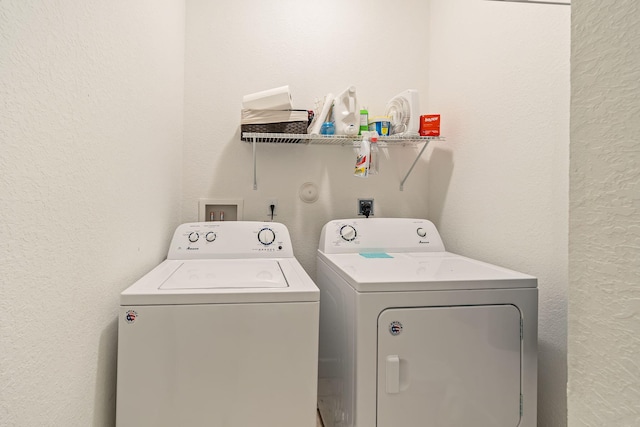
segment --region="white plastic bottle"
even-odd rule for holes
[[[362,136],[363,137],[358,155],[356,161],[355,167],[354,176],[361,177],[367,177],[369,172],[370,150],[370,144],[368,132]]]
[[[369,174],[371,175],[378,174],[379,170],[379,157],[378,138],[378,134],[376,131],[372,131],[369,136],[370,142],[370,147]]]
[[[333,112],[333,114],[335,121],[335,134],[353,136],[358,134],[359,130],[359,115],[356,109],[357,100],[356,99],[356,90],[355,86],[351,86],[335,97]]]

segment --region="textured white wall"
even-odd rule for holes
[[[443,114],[443,130],[448,139],[446,145],[434,150],[429,159],[429,217],[436,222],[450,250],[535,275],[539,281],[539,360],[538,425],[548,427],[566,426],[566,358],[568,194],[570,7],[563,6],[494,2],[479,0],[431,0],[430,104]]]
[[[279,199],[278,220],[290,227],[297,256],[312,277],[315,271],[315,254],[320,227],[329,219],[354,216],[357,197],[375,196],[377,216],[426,216],[438,223],[451,250],[534,274],[540,279],[540,426],[566,425],[566,298],[567,276],[569,59],[569,7],[462,0],[403,1],[398,2],[326,1],[320,6],[298,1],[266,2],[247,0],[217,4],[202,0],[188,0],[187,7],[184,186],[182,219],[196,220],[198,197],[241,198],[245,200],[245,219],[266,220],[268,198]],[[354,154],[348,147],[258,145],[258,191],[252,191],[251,146],[239,141],[239,113],[242,95],[285,84],[292,86],[295,108],[309,108],[314,98],[355,84],[360,98],[374,115],[382,110],[388,98],[411,86],[420,89],[423,113],[441,112],[446,143],[432,145],[409,179],[404,192],[398,192],[398,184],[416,154],[415,150],[390,151],[391,158],[383,163],[381,175],[363,181],[351,176]],[[316,204],[304,204],[297,196],[299,186],[308,180],[320,185],[321,198]]]
[[[319,229],[328,219],[354,216],[357,197],[375,197],[377,216],[427,216],[427,178],[431,179],[429,216],[439,224],[450,249],[537,275],[541,281],[541,391],[541,418],[549,427],[563,424],[566,245],[566,120],[567,17],[559,10],[466,0],[422,2],[324,2],[321,8],[300,1],[262,2],[245,0],[226,4],[193,0],[187,2],[184,171],[182,221],[196,220],[198,197],[244,198],[246,219],[266,219],[266,200],[279,199],[279,220],[290,226],[297,255],[313,275]],[[164,257],[169,236],[178,219],[182,125],[184,5],[178,0],[103,3],[66,0],[52,4],[11,1],[0,2],[0,88],[2,95],[0,205],[0,343],[0,425],[111,425],[113,421],[117,295],[122,289]],[[347,147],[301,146],[259,146],[258,191],[251,190],[250,145],[239,141],[238,125],[241,95],[284,84],[291,85],[296,107],[311,107],[313,98],[356,84],[360,100],[376,115],[390,97],[409,87],[420,89],[423,112],[442,112],[448,142],[429,150],[431,161],[420,161],[401,193],[397,188],[417,150],[390,150],[380,176],[361,181],[351,176],[355,154]],[[297,199],[298,186],[310,180],[320,185],[321,199],[311,206]],[[544,131],[536,117],[545,117]],[[378,62],[365,59],[380,54]]]
[[[184,3],[178,0],[114,1],[63,1],[50,2],[6,0],[0,2],[0,417],[1,426],[114,426],[118,293],[165,256],[170,235],[178,221],[183,118]]]
[[[570,229],[569,377],[569,425],[574,426],[589,426],[634,427],[640,424],[640,96],[640,4],[635,0],[610,2],[585,0],[574,2],[572,22],[572,64]]]
[[[258,191],[252,189],[251,145],[240,141],[239,125],[242,95],[288,84],[292,90],[294,107],[312,109],[314,98],[341,91],[352,84],[356,86],[359,100],[366,105],[372,115],[383,114],[387,100],[409,87],[419,89],[426,112],[428,81],[428,5],[418,0],[396,2],[391,6],[388,2],[357,0],[348,2],[333,0],[317,3],[295,0],[269,2],[250,0],[217,3],[203,0],[187,0],[184,190],[182,218],[186,221],[197,219],[198,198],[244,198],[244,220],[267,220],[269,198],[278,198],[277,221],[287,224],[292,235],[295,252],[309,273],[315,272],[315,256],[321,226],[331,219],[356,216],[357,197],[374,197],[376,216],[408,216],[423,217],[427,215],[426,164],[420,161],[400,193],[398,185],[417,154],[417,149],[389,150],[390,159],[383,158],[380,175],[364,179],[353,177],[355,155],[352,148],[335,146],[258,145]],[[298,196],[299,186],[308,181],[316,183],[320,190],[320,200],[313,204],[303,203]]]

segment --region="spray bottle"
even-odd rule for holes
[[[364,132],[362,140],[356,161],[355,167],[354,176],[361,177],[367,177],[369,172],[370,151],[370,147],[369,132]]]
[[[379,170],[379,160],[378,137],[378,132],[374,131],[369,132],[370,148],[369,173],[371,175],[378,174]]]

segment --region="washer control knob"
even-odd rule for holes
[[[340,235],[343,240],[348,241],[352,241],[356,238],[357,234],[356,230],[353,226],[349,225],[345,225],[340,228]]]
[[[191,232],[188,237],[189,242],[195,243],[194,242],[198,241],[199,237],[199,234],[196,232]]]
[[[258,232],[258,239],[260,243],[266,246],[267,246],[271,244],[275,241],[275,234],[273,230],[269,228],[265,227]]]
[[[422,238],[426,237],[427,233],[425,229],[421,227],[420,226],[417,230],[417,232],[418,236]]]
[[[205,238],[207,242],[211,242],[215,241],[216,237],[216,233],[212,232],[208,232],[207,234],[206,232]]]

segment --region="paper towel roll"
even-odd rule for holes
[[[292,101],[288,85],[243,96],[243,109],[264,109],[283,110],[292,109]]]

